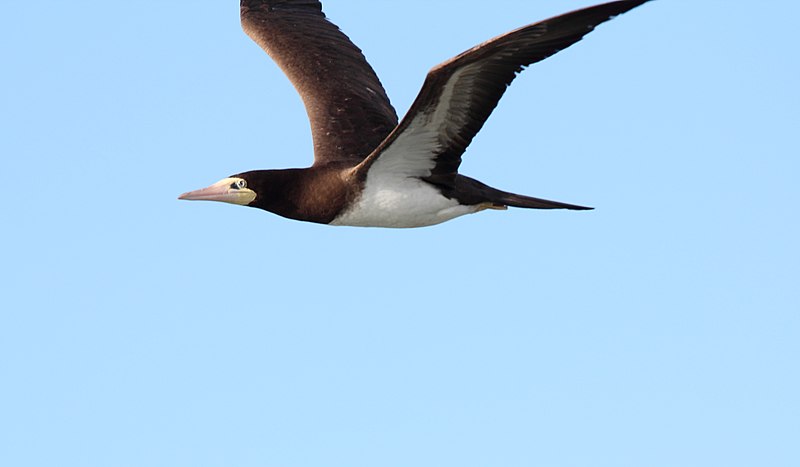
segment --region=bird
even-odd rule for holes
[[[650,0],[619,0],[588,7],[524,26],[488,40],[432,68],[405,116],[400,121],[379,79],[361,51],[324,13],[320,0],[240,0],[240,14],[243,31],[275,61],[300,94],[310,122],[315,160],[310,167],[272,170],[254,170],[229,176],[208,187],[179,195],[179,199],[217,201],[258,208],[291,219],[322,224],[366,227],[409,228],[435,225],[468,214],[486,210],[504,210],[510,208],[588,210],[593,208],[505,192],[458,173],[464,152],[497,105],[506,89],[523,69],[574,44],[600,24]]]

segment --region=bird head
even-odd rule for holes
[[[217,201],[247,206],[256,199],[257,195],[256,191],[248,187],[247,174],[241,174],[225,178],[205,188],[181,194],[178,199],[187,200],[196,200]]]

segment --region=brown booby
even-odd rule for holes
[[[431,69],[419,93],[404,118],[400,122],[378,78],[358,47],[323,14],[320,0],[240,0],[240,13],[244,31],[270,55],[292,82],[304,102],[311,125],[315,160],[310,168],[250,171],[230,176],[206,188],[182,194],[179,199],[220,201],[260,208],[288,218],[332,225],[395,227],[416,227],[432,225],[486,209],[524,208],[585,210],[590,208],[501,191],[458,173],[462,155],[516,75],[524,68],[574,44],[600,24],[650,0],[622,0],[589,7],[516,29],[483,43]]]

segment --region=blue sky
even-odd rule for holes
[[[4,178],[0,332],[0,465],[19,466],[706,466],[800,466],[800,292],[799,149],[800,66],[796,44],[797,2],[654,1],[599,28],[579,44],[527,70],[515,82],[463,159],[462,172],[505,190],[596,207],[592,212],[488,211],[433,227],[411,230],[337,228],[289,221],[261,211],[222,204],[178,202],[176,195],[248,169],[306,166],[312,161],[309,128],[300,100],[276,66],[240,29],[236,2],[147,2],[5,2],[0,9],[0,166]],[[496,34],[592,3],[584,1],[494,2],[367,2],[326,2],[326,12],[364,50],[402,115],[432,66]]]

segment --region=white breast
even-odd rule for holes
[[[431,112],[418,114],[407,127],[393,138],[391,144],[384,148],[368,169],[364,190],[359,199],[349,208],[332,221],[331,225],[367,226],[404,228],[434,225],[460,216],[482,210],[483,206],[462,206],[456,200],[444,197],[435,187],[420,179],[430,175],[436,164],[436,156],[442,150],[439,129],[445,114]]]
[[[415,177],[384,176],[371,172],[367,178],[365,188],[360,197],[352,206],[334,219],[330,224],[337,225],[405,228],[435,225],[462,215],[472,213],[482,209],[478,206],[462,206],[455,200],[444,197],[435,187]]]

